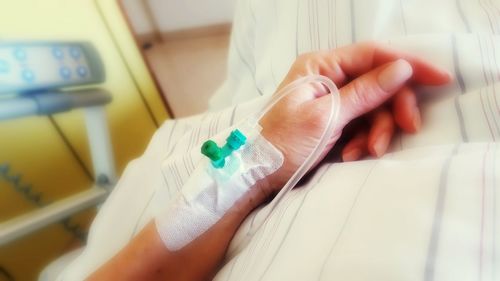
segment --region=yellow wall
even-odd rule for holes
[[[93,43],[101,54],[106,69],[107,79],[101,86],[113,94],[113,101],[107,106],[107,110],[118,173],[122,171],[127,162],[141,154],[158,125],[168,117],[157,90],[135,45],[115,0],[17,0],[0,2],[0,40],[87,40]],[[42,192],[44,202],[53,201],[89,187],[92,182],[72,155],[48,118],[47,116],[25,118],[9,121],[0,121],[0,164],[7,163],[13,168],[11,174],[22,174],[22,182],[32,184],[34,190]],[[14,275],[15,280],[36,280],[39,271],[51,260],[60,255],[75,243],[76,239],[58,224],[46,228],[0,249],[0,265]],[[82,111],[74,111],[55,115],[55,120],[85,163],[86,167],[92,171]],[[13,189],[11,185],[0,179],[0,221],[36,209],[34,205]],[[93,209],[74,217],[72,221],[82,226],[88,225],[93,215]],[[146,104],[150,107],[149,113]]]

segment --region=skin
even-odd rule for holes
[[[260,121],[263,128],[262,135],[282,151],[286,161],[280,169],[255,185],[211,228],[185,247],[175,252],[170,251],[164,246],[155,229],[155,224],[151,222],[127,245],[115,256],[90,276],[89,280],[210,280],[217,271],[232,238],[241,223],[251,211],[277,193],[312,150],[325,128],[327,115],[330,109],[330,95],[320,85],[306,85],[280,102]],[[371,42],[352,45],[331,51],[314,52],[300,56],[293,65],[278,90],[300,77],[314,74],[328,76],[339,88],[342,104],[339,123],[323,156],[349,131],[346,144],[342,150],[343,161],[353,161],[369,154],[379,157],[385,153],[396,129],[412,133],[419,131],[421,121],[415,92],[411,87],[415,85],[442,85],[450,82],[451,77],[448,72],[420,58]]]

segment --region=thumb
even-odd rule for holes
[[[393,96],[406,82],[413,75],[413,70],[410,64],[402,59],[378,67],[352,81],[348,84],[339,90],[340,94],[341,102],[340,123],[344,125],[356,118],[376,108]]]

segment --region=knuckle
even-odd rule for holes
[[[374,40],[370,40],[366,41],[363,41],[365,42],[361,43],[364,49],[365,48],[367,50],[371,50],[372,52],[376,52],[376,50],[380,49],[382,47],[382,43],[378,42]]]
[[[309,60],[309,59],[311,55],[311,53],[309,52],[307,53],[303,53],[298,56],[296,60],[296,62],[303,62]]]
[[[372,48],[374,49],[379,47],[380,45],[380,43],[374,40],[368,40],[363,43],[367,46],[366,47]]]
[[[363,114],[380,105],[385,95],[383,90],[379,87],[377,83],[373,81],[366,81],[366,79],[355,79],[350,84],[350,89],[348,94],[347,101],[354,114],[357,115]]]
[[[356,105],[363,106],[370,103],[372,99],[370,92],[372,87],[368,86],[368,84],[360,79],[355,79],[357,80],[353,80],[351,86],[352,86],[351,101],[353,105]]]

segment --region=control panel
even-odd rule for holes
[[[102,82],[105,78],[101,60],[93,46],[85,42],[0,42],[0,94],[5,93],[19,93],[49,89],[91,84]]]

